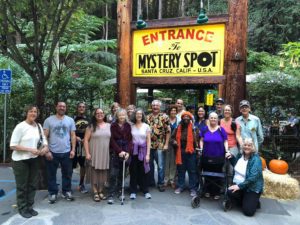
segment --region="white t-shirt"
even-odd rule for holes
[[[246,171],[247,166],[248,162],[248,160],[244,160],[244,157],[241,157],[237,162],[234,168],[235,174],[233,180],[234,183],[239,184],[245,181]]]
[[[150,126],[148,124],[144,123],[141,124],[143,125],[139,128],[136,127],[136,125],[132,125],[131,132],[132,132],[133,142],[134,143],[142,144],[146,142],[147,137],[147,133],[150,133],[151,131]]]
[[[13,131],[10,142],[10,146],[17,146],[17,145],[26,147],[31,148],[37,148],[37,144],[40,138],[38,127],[36,126],[31,125],[24,121],[17,125]],[[17,161],[24,160],[37,157],[38,156],[31,153],[32,152],[24,151],[20,151],[14,150],[12,154],[12,160]],[[42,131],[43,140],[43,144],[47,146],[47,142],[42,128],[40,124],[41,133]]]

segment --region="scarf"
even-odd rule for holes
[[[193,132],[192,123],[189,123],[187,129],[187,142],[185,152],[189,154],[195,153],[194,152],[194,139]],[[178,147],[177,146],[176,159],[176,163],[177,165],[181,165],[182,164],[181,151],[181,137],[182,127],[181,123],[178,127],[176,135],[176,140]]]

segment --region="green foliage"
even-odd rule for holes
[[[100,27],[104,24],[104,19],[92,15],[86,14],[83,10],[79,10],[73,14],[69,24],[68,25],[61,39],[60,45],[75,44],[79,43],[83,43],[90,39],[91,37],[95,36],[95,32],[99,30],[99,26]]]
[[[286,43],[290,41],[298,41],[300,34],[300,1],[288,0],[283,1],[265,0],[254,0],[249,2],[249,24],[248,41],[250,48],[256,51],[265,51],[270,53],[275,54],[280,50],[282,43]]]
[[[247,85],[249,98],[252,103],[252,109],[254,109],[256,115],[258,115],[265,123],[270,123],[272,119],[272,107],[278,107],[284,110],[291,108],[297,109],[299,114],[300,106],[300,77],[291,76],[280,72],[266,72],[261,74],[256,80]]]
[[[286,44],[281,45],[283,46],[283,50],[280,53],[280,54],[284,59],[289,61],[289,64],[299,72],[298,74],[300,75],[299,68],[297,67],[300,67],[300,42],[290,42]]]
[[[247,62],[247,73],[254,73],[261,72],[278,70],[279,68],[280,57],[278,56],[271,55],[270,53],[264,52],[257,52],[250,50],[248,51]]]

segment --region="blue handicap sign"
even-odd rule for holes
[[[7,69],[0,69],[0,94],[9,94],[11,91],[12,72],[11,70]]]

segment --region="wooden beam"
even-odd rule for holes
[[[132,10],[132,0],[119,0],[117,7],[117,27],[118,43],[117,54],[118,58],[117,63],[117,99],[122,107],[126,107],[130,104],[131,94],[131,35],[131,30]]]
[[[228,1],[229,7],[229,21],[226,27],[226,39],[225,71],[226,77],[225,84],[223,88],[223,95],[227,103],[232,104],[234,111],[234,116],[239,115],[239,102],[245,98],[246,90],[246,56],[247,36],[248,0],[232,0]]]
[[[168,18],[160,20],[156,20],[146,21],[147,23],[147,28],[151,29],[156,28],[173,27],[186,26],[197,25],[197,17],[180,17],[178,18]],[[209,20],[207,24],[212,24],[227,23],[229,20],[229,15],[225,14],[221,15],[209,17]],[[136,23],[134,20],[131,24],[131,28],[132,30],[136,30]]]
[[[132,83],[138,86],[146,84],[150,86],[161,85],[182,85],[209,84],[218,84],[223,82],[225,78],[223,77],[225,76],[218,76],[220,77],[215,76],[215,77],[167,77],[162,77],[136,78],[132,78]]]

